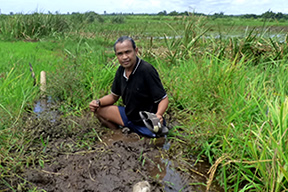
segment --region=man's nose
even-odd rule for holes
[[[122,57],[124,59],[128,57],[128,54],[126,53],[124,53]]]

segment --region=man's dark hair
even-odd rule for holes
[[[134,41],[131,37],[127,36],[123,36],[119,38],[118,38],[114,44],[114,52],[116,52],[116,44],[120,42],[121,43],[122,43],[126,40],[129,40],[132,44],[133,49],[135,50],[136,49],[136,45]]]

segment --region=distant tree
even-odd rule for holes
[[[158,15],[167,15],[167,11],[165,10],[160,12],[159,11]]]
[[[283,18],[284,18],[284,14],[280,12],[278,12],[275,16],[276,19],[279,20]]]
[[[10,15],[14,15],[14,13],[12,12],[10,12]]]
[[[189,16],[189,12],[188,11],[184,11],[186,12],[181,13],[181,15],[188,16]]]
[[[176,16],[179,15],[177,11],[173,11],[168,14],[168,15],[172,16]]]
[[[264,13],[261,15],[261,17],[266,19],[271,18],[275,18],[275,16],[276,14],[271,11],[268,11]]]
[[[223,18],[224,16],[224,12],[219,12],[221,13],[214,13],[214,15],[212,17],[216,19],[217,18]]]
[[[255,14],[246,14],[241,17],[243,18],[250,18],[257,19],[258,16]]]

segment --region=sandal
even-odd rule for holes
[[[148,129],[157,134],[159,134],[159,136],[166,135],[168,132],[169,131],[167,127],[161,124],[160,120],[161,119],[157,118],[156,114],[144,111],[140,111],[139,114],[145,125]]]

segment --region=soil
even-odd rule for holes
[[[15,175],[17,176],[5,179],[6,184],[0,184],[0,191],[13,191],[11,188],[17,189],[17,191],[27,191],[30,189],[44,190],[48,192],[104,192],[129,192],[137,182],[144,181],[148,181],[153,192],[174,192],[178,191],[187,192],[195,191],[199,192],[207,190],[204,185],[207,181],[208,176],[206,174],[209,168],[207,163],[198,163],[194,166],[193,156],[189,163],[185,163],[181,158],[182,151],[173,148],[175,140],[165,137],[154,139],[142,137],[134,133],[122,133],[121,129],[111,130],[100,126],[97,120],[89,114],[84,117],[63,117],[57,112],[49,111],[46,115],[36,116],[32,115],[25,117],[25,130],[31,139],[31,142],[25,145],[26,153],[26,157],[25,168],[19,169]],[[219,186],[213,185],[209,191],[223,191]],[[7,183],[11,186],[10,190]],[[4,161],[1,165],[5,165]]]

